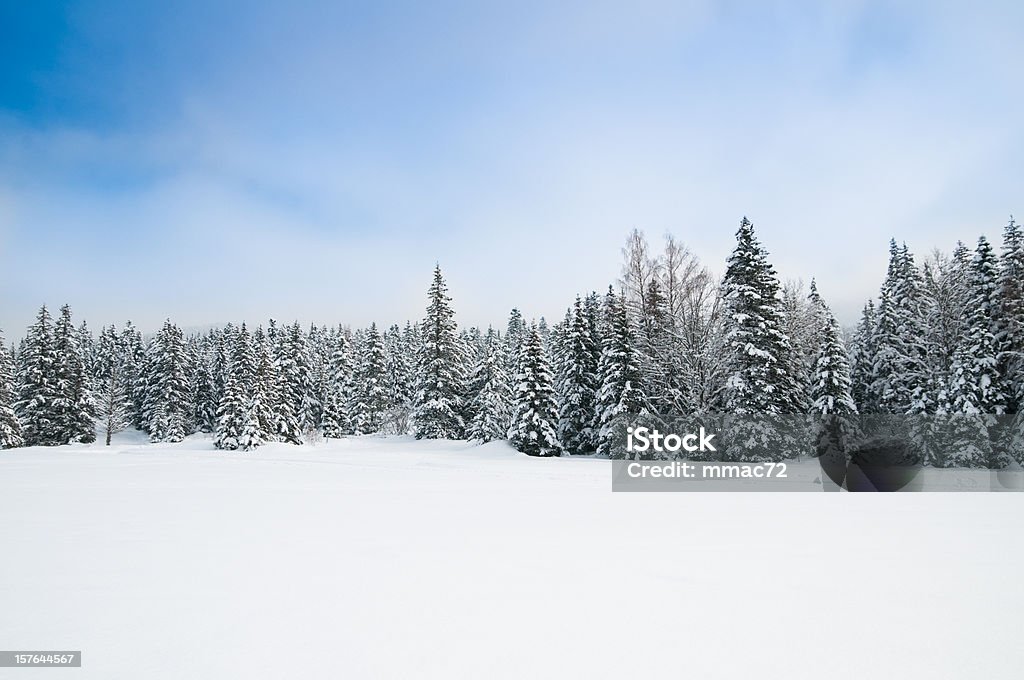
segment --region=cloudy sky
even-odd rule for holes
[[[337,2],[223,3],[210,0],[51,2],[0,3],[0,329],[20,337],[39,305],[68,303],[93,326],[130,319],[148,330],[168,316],[184,326],[267,317],[337,323],[387,323],[421,316],[432,266],[439,261],[450,282],[460,323],[502,323],[511,307],[557,319],[578,290],[602,289],[618,274],[621,245],[634,226],[656,240],[671,231],[720,272],[742,215],[751,217],[783,278],[815,278],[844,322],[851,322],[884,273],[888,238],[904,239],[916,253],[999,232],[1012,211],[1024,212],[1024,5],[1017,2],[531,2]]]

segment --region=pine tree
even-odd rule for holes
[[[145,408],[148,432],[152,442],[180,442],[191,432],[190,424],[194,406],[190,403],[191,387],[191,378],[188,371],[188,359],[182,331],[167,319],[150,346],[147,358],[147,395]]]
[[[538,327],[534,326],[528,332],[522,344],[519,362],[520,372],[517,377],[517,385],[511,426],[508,433],[510,444],[518,450],[531,456],[561,456],[561,447],[555,430],[556,414],[553,379],[549,362]]]
[[[386,379],[386,358],[382,339],[375,323],[371,323],[364,336],[359,348],[359,353],[354,372],[352,414],[355,434],[368,434],[380,431],[384,423],[384,417],[388,407],[388,393]]]
[[[564,332],[564,339],[560,352],[561,362],[558,396],[558,435],[564,449],[571,454],[593,452],[596,447],[596,435],[594,427],[597,417],[598,366],[595,360],[595,342],[581,298],[577,296]]]
[[[744,217],[737,235],[737,245],[728,261],[728,267],[723,283],[723,296],[725,304],[725,331],[728,374],[725,390],[725,407],[732,414],[780,414],[797,412],[799,384],[792,372],[792,345],[783,330],[784,319],[779,300],[779,284],[773,268],[767,261],[767,254],[755,237],[752,224]]]
[[[859,412],[864,413],[873,413],[879,410],[879,401],[873,388],[874,378],[874,360],[877,353],[875,338],[876,311],[873,300],[868,300],[863,309],[861,319],[855,331],[851,349],[851,387],[853,396]]]
[[[817,319],[820,325],[815,334],[818,348],[813,363],[813,370],[810,382],[810,397],[813,413],[821,415],[849,416],[857,413],[857,408],[853,398],[849,359],[838,323],[825,303],[819,297],[815,302]]]
[[[6,346],[2,331],[0,331],[0,449],[6,449],[24,446],[25,442],[22,432],[21,425],[14,411],[15,398],[14,381],[14,368],[13,359]]]
[[[54,345],[57,358],[56,373],[58,388],[57,400],[53,405],[55,418],[61,433],[59,437],[60,443],[74,442],[89,443],[95,441],[95,407],[80,343],[80,333],[73,325],[70,307],[64,304],[54,329]]]
[[[434,271],[433,281],[428,294],[430,300],[421,330],[422,340],[418,355],[417,368],[417,387],[413,417],[416,437],[457,439],[463,435],[465,426],[461,414],[463,409],[464,369],[459,350],[457,330],[445,282],[438,265]]]
[[[141,334],[129,320],[121,331],[121,343],[124,353],[128,398],[128,407],[131,426],[144,431],[147,427],[145,415],[146,398],[148,393],[148,387],[144,372],[146,365],[146,353]]]
[[[1004,230],[998,277],[998,296],[999,304],[997,312],[996,342],[999,353],[999,373],[1005,378],[1007,397],[1007,413],[1018,413],[1024,401],[1024,235],[1021,228],[1011,217]]]
[[[625,431],[627,419],[649,414],[636,353],[633,329],[622,298],[609,287],[605,303],[605,334],[602,340],[602,352],[598,367],[600,386],[596,395],[597,435],[597,453],[604,456],[616,457],[625,453],[623,448],[615,445]]]
[[[305,395],[310,388],[309,370],[306,358],[305,342],[300,325],[296,322],[279,333],[276,351],[276,358],[279,381],[278,399],[275,410],[277,418],[274,434],[279,440],[295,444],[301,444],[304,423],[303,414],[305,408],[309,403]]]
[[[981,236],[971,266],[970,286],[971,296],[966,325],[967,333],[964,343],[954,355],[945,408],[951,416],[950,420],[951,430],[948,464],[960,467],[1005,467],[1009,462],[1002,446],[993,447],[989,438],[989,428],[995,424],[995,416],[1005,413],[1007,399],[998,369],[998,352],[994,330],[996,326],[994,317],[998,312],[999,296],[996,259],[986,238]]]
[[[98,419],[104,434],[105,445],[109,446],[113,435],[129,427],[131,423],[130,410],[130,377],[126,369],[126,355],[122,340],[113,325],[102,330],[97,344],[95,361],[96,391],[98,406]]]
[[[468,381],[470,386],[472,419],[467,428],[467,439],[484,443],[492,440],[505,438],[508,432],[511,415],[511,391],[510,380],[505,370],[504,344],[499,335],[489,327],[484,340],[484,354],[474,368]]]
[[[392,325],[385,337],[385,379],[388,409],[386,417],[386,430],[393,434],[406,434],[409,430],[414,390],[414,374],[411,351],[414,346],[409,340],[413,328],[407,323],[405,333],[396,325]]]
[[[194,419],[196,429],[205,433],[215,432],[217,419],[216,412],[219,399],[218,380],[214,373],[216,364],[216,356],[220,336],[211,331],[208,335],[192,343],[195,372],[193,378],[193,402],[195,406]]]
[[[57,406],[63,397],[58,378],[58,359],[54,340],[52,319],[45,305],[39,311],[36,321],[29,329],[18,356],[18,400],[15,405],[15,410],[22,425],[23,437],[27,445],[57,445],[63,443],[62,420],[58,417]]]
[[[250,450],[258,446],[261,442],[258,417],[254,409],[252,395],[256,389],[256,360],[249,334],[244,323],[234,340],[229,370],[224,395],[218,408],[218,424],[215,436],[215,446],[220,449],[229,450]]]
[[[352,365],[349,342],[344,333],[339,329],[333,338],[333,348],[330,360],[322,420],[322,428],[324,436],[330,438],[338,438],[354,433],[350,409],[352,386]]]
[[[253,354],[254,366],[252,391],[250,397],[250,408],[257,425],[257,436],[260,441],[274,441],[276,434],[276,419],[275,406],[279,401],[278,394],[278,375],[270,341],[260,326],[253,334]]]

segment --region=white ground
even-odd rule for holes
[[[81,649],[83,669],[0,669],[0,678],[475,678],[845,678],[858,679],[1024,678],[1024,494],[847,494],[611,493],[609,461],[586,459],[529,459],[496,442],[479,448],[463,443],[367,438],[301,447],[271,445],[249,454],[217,452],[202,438],[171,446],[136,445],[129,434],[113,447],[67,447],[0,452],[0,649]]]

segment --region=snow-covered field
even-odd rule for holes
[[[0,649],[81,649],[82,669],[0,669],[0,677],[153,678],[597,678],[986,678],[1024,678],[1021,618],[1024,611],[1024,494],[612,494],[608,460],[525,458],[504,445],[366,438],[302,447],[270,445],[251,453],[220,453],[201,437],[176,445],[147,445],[127,434],[115,445],[0,452]]]

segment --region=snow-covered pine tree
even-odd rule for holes
[[[467,382],[470,386],[472,419],[467,428],[466,436],[469,440],[484,443],[493,440],[506,438],[512,413],[511,402],[512,396],[509,377],[505,371],[504,343],[498,334],[491,327],[483,337],[484,353],[473,369]]]
[[[1004,230],[1002,248],[999,261],[998,290],[999,306],[997,316],[996,341],[999,352],[999,372],[1005,379],[1007,396],[1007,413],[1018,413],[1024,404],[1024,236],[1020,225],[1011,217]]]
[[[145,416],[146,396],[148,392],[144,371],[146,367],[146,352],[141,334],[129,320],[122,330],[120,339],[125,361],[126,380],[128,384],[129,414],[132,426],[140,430],[145,430],[147,426]]]
[[[828,307],[817,293],[816,289],[812,288],[816,297],[814,315],[820,325],[815,334],[817,349],[813,362],[809,393],[812,411],[816,415],[828,415],[849,416],[857,413],[857,408],[853,398],[849,359],[839,325]]]
[[[289,327],[282,329],[278,336],[276,351],[276,358],[279,380],[278,401],[274,410],[277,415],[277,421],[274,434],[282,441],[301,445],[304,422],[303,415],[305,406],[309,403],[305,396],[310,384],[308,367],[305,354],[305,343],[300,325],[296,322]]]
[[[206,433],[214,432],[217,420],[216,411],[219,401],[216,377],[214,375],[215,356],[217,349],[218,335],[211,330],[206,336],[194,338],[190,343],[194,373],[192,382],[193,388],[193,401],[195,409],[193,419],[197,430]]]
[[[563,332],[560,350],[560,378],[558,388],[558,411],[557,430],[562,447],[570,454],[579,454],[595,451],[597,441],[594,426],[597,419],[597,393],[600,386],[595,348],[590,326],[581,298],[577,296]]]
[[[725,408],[732,414],[780,414],[796,412],[799,403],[796,397],[798,382],[791,373],[793,348],[784,332],[784,318],[779,298],[779,284],[772,266],[768,263],[767,254],[755,236],[752,223],[744,217],[737,233],[737,246],[728,260],[728,267],[723,283],[725,347],[728,374],[725,389]]]
[[[508,433],[509,443],[518,450],[531,456],[561,456],[561,446],[554,426],[557,418],[552,374],[548,357],[538,328],[535,324],[527,332],[521,347],[519,363],[520,371],[517,377],[517,384],[513,409],[512,424]]]
[[[507,363],[506,370],[509,376],[514,376],[518,375],[518,366],[517,364],[527,329],[523,316],[518,308],[513,308],[510,313],[505,335],[505,355]]]
[[[856,328],[851,345],[851,383],[852,395],[860,413],[876,413],[879,409],[879,399],[874,389],[874,364],[877,353],[875,323],[876,325],[876,312],[873,300],[868,300],[863,309],[861,319]]]
[[[147,429],[151,442],[180,442],[191,432],[190,424],[194,406],[190,403],[191,387],[191,378],[188,372],[188,359],[182,331],[168,319],[151,343],[147,358],[147,368],[148,372],[146,410],[148,417]]]
[[[389,398],[386,380],[386,357],[382,338],[375,323],[372,323],[363,336],[354,370],[352,404],[351,409],[354,433],[358,435],[379,432],[383,426]]]
[[[88,443],[95,441],[95,405],[80,343],[81,335],[73,324],[70,306],[66,305],[61,306],[60,316],[54,326],[54,345],[57,359],[56,372],[58,387],[58,396],[53,405],[54,415],[61,433],[59,438],[61,443],[73,442]]]
[[[596,396],[597,428],[597,453],[604,456],[617,457],[625,454],[624,447],[615,445],[623,436],[628,419],[649,414],[636,352],[634,331],[622,297],[616,294],[610,286],[605,299],[605,334],[602,340],[602,352],[598,366],[600,385]]]
[[[406,434],[409,430],[414,388],[411,346],[407,338],[411,333],[411,325],[407,324],[405,334],[396,323],[390,327],[384,338],[386,360],[385,369],[385,379],[388,409],[385,419],[385,430],[392,434]]]
[[[22,426],[23,437],[27,445],[57,445],[63,443],[62,421],[56,409],[62,394],[57,373],[58,359],[55,348],[53,322],[45,304],[40,310],[34,324],[30,326],[18,355],[18,400],[14,406]]]
[[[2,331],[0,331],[0,449],[5,449],[23,446],[25,442],[22,432],[21,425],[14,411],[14,406],[16,399],[14,385],[15,378],[13,358],[5,343]]]
[[[275,406],[280,401],[277,394],[278,388],[278,375],[270,340],[259,325],[252,337],[254,367],[252,391],[250,397],[250,409],[258,427],[257,437],[262,441],[273,441],[276,437],[276,419]]]
[[[465,425],[460,414],[463,409],[462,398],[465,374],[462,356],[459,351],[457,329],[446,286],[439,266],[436,266],[429,292],[429,302],[425,318],[421,327],[421,343],[417,359],[417,384],[413,417],[416,438],[440,438],[457,439],[463,436]]]
[[[744,217],[737,233],[737,246],[728,260],[728,267],[722,285],[725,368],[724,407],[731,422],[726,429],[726,456],[735,460],[780,460],[800,453],[800,435],[795,436],[782,416],[800,413],[803,383],[794,373],[798,364],[790,339],[785,332],[785,316],[780,299],[780,287],[774,269],[767,260],[767,253],[757,240],[750,222]]]
[[[967,335],[964,342],[954,355],[951,373],[951,382],[947,390],[946,409],[951,415],[950,421],[951,433],[946,464],[957,467],[982,467],[1003,468],[1010,462],[1002,446],[993,447],[989,439],[989,428],[995,424],[995,416],[1005,413],[1007,399],[1003,388],[1004,384],[998,370],[998,351],[994,332],[995,324],[994,315],[998,313],[999,298],[997,263],[990,244],[985,237],[980,237],[971,266],[970,285],[971,297],[966,325]]]
[[[256,360],[249,334],[244,323],[234,340],[227,381],[223,397],[218,408],[218,425],[216,430],[214,443],[217,448],[227,450],[250,450],[258,446],[262,441],[259,435],[259,422],[253,407],[252,395],[256,389]]]
[[[353,434],[354,430],[350,410],[352,387],[352,364],[349,340],[342,329],[338,328],[331,337],[333,347],[329,364],[322,420],[322,429],[324,437],[335,438]]]
[[[109,447],[113,435],[131,426],[130,402],[131,378],[127,369],[127,358],[122,338],[112,324],[101,331],[97,345],[94,366],[99,425],[104,435],[105,444]]]

